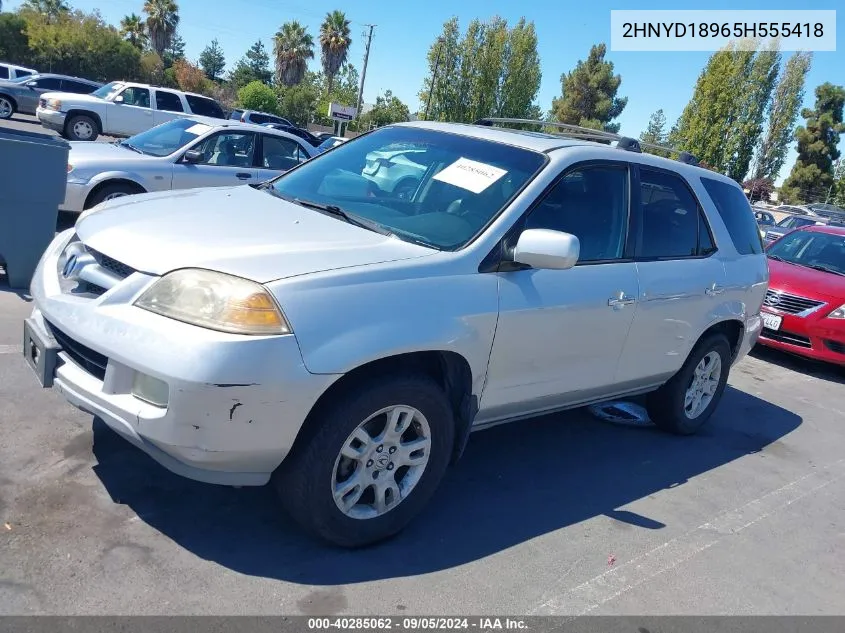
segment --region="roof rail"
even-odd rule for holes
[[[609,132],[568,124],[550,121],[514,118],[499,118],[493,117],[478,120],[474,124],[492,127],[495,124],[514,125],[534,125],[544,127],[555,127],[561,131],[550,133],[564,138],[603,142],[615,141],[618,149],[640,153],[644,149],[648,149],[677,154],[677,160],[686,164],[697,166],[699,161],[690,153],[668,146],[644,142],[636,139]]]

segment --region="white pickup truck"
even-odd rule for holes
[[[37,117],[43,126],[56,131],[66,138],[76,141],[93,141],[101,134],[112,136],[132,136],[172,119],[182,116],[199,115],[225,119],[223,108],[214,100],[202,95],[130,82],[116,81],[105,85],[91,94],[84,95],[60,92],[45,93],[41,96],[36,113]]]

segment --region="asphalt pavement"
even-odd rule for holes
[[[455,614],[697,614],[843,615],[845,607],[845,401],[845,372],[761,349],[735,366],[722,403],[706,429],[693,438],[670,437],[651,428],[629,428],[600,421],[581,411],[546,416],[473,434],[462,462],[452,468],[427,510],[403,533],[385,544],[358,551],[338,550],[304,536],[280,510],[270,487],[234,489],[191,482],[168,472],[89,415],[70,407],[57,392],[41,389],[20,354],[22,319],[32,310],[26,292],[13,292],[0,281],[0,614],[370,614],[374,615]]]

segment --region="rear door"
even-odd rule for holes
[[[702,208],[689,183],[677,173],[656,168],[640,166],[634,170],[636,175],[634,204],[637,232],[635,255],[640,287],[637,310],[620,364],[617,378],[620,382],[639,381],[644,384],[662,380],[675,373],[682,365],[699,336],[715,318],[725,290],[725,271],[722,262],[714,256],[716,248],[711,229]]]
[[[211,135],[190,148],[202,152],[203,158],[198,164],[189,164],[181,160],[174,164],[173,173],[173,189],[181,189],[203,187],[230,186],[258,182],[258,169],[254,166],[258,152],[256,135],[252,132],[236,131],[225,131]]]

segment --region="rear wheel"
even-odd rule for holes
[[[647,397],[647,410],[653,422],[662,430],[676,434],[687,435],[695,433],[708,421],[720,401],[727,382],[731,360],[731,350],[727,338],[720,334],[713,334],[701,340],[695,347],[679,372],[662,387]]]
[[[95,141],[99,134],[99,129],[94,119],[87,115],[75,115],[66,123],[65,132],[65,136],[71,140],[76,141]]]
[[[15,111],[15,106],[13,101],[8,97],[4,95],[0,95],[0,120],[6,120],[11,118]]]
[[[453,413],[443,390],[429,377],[409,375],[388,378],[348,391],[336,399],[311,422],[311,429],[278,469],[273,479],[283,505],[298,523],[310,532],[342,547],[356,547],[378,542],[399,532],[421,511],[441,481],[448,464],[454,437]]]

